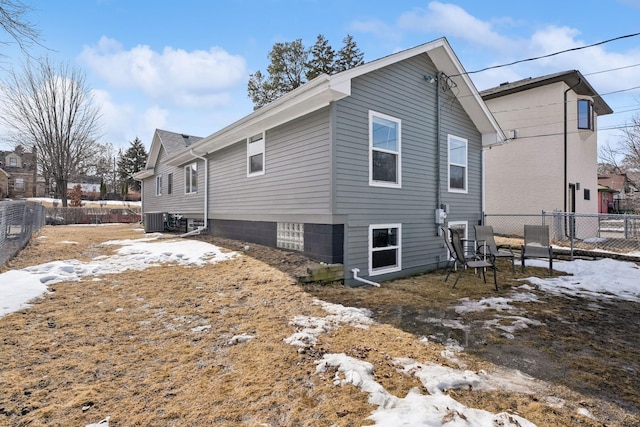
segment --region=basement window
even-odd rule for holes
[[[399,271],[401,270],[401,224],[378,224],[369,226],[369,274],[370,276]]]
[[[277,225],[277,247],[280,248],[295,250],[300,251],[304,251],[304,224],[300,223],[279,223]]]

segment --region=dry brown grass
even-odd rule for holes
[[[378,381],[390,392],[402,398],[411,388],[421,386],[416,379],[400,373],[391,361],[398,357],[452,364],[441,356],[443,347],[435,343],[423,344],[413,335],[388,324],[376,324],[366,329],[344,326],[321,336],[315,349],[303,353],[282,340],[295,331],[289,322],[295,315],[322,316],[327,315],[314,301],[314,296],[296,284],[290,275],[275,268],[280,262],[283,270],[304,264],[283,252],[268,250],[272,257],[266,263],[247,255],[217,264],[194,268],[167,264],[140,272],[126,272],[52,285],[55,290],[37,301],[33,306],[0,318],[0,426],[81,426],[111,416],[110,426],[240,426],[359,426],[372,424],[366,419],[375,408],[367,403],[368,396],[352,386],[335,387],[330,374],[315,374],[315,362],[325,352],[344,353],[373,363]],[[455,398],[468,405],[497,412],[507,410],[521,415],[542,426],[600,426],[605,424],[575,414],[582,397],[564,389],[548,389],[542,386],[533,394],[490,392],[450,391]],[[58,259],[88,260],[99,255],[107,255],[117,248],[98,245],[105,240],[143,237],[137,226],[125,225],[89,227],[45,226],[27,247],[6,268],[21,268]],[[546,392],[568,399],[564,406],[556,408],[546,403]],[[481,359],[463,358],[470,369],[494,369]],[[238,334],[253,334],[254,340],[234,345],[228,341]],[[469,278],[462,279],[459,292],[469,292]],[[345,295],[367,291],[342,288]],[[480,292],[489,293],[491,287],[474,285]],[[198,326],[211,326],[202,332],[192,331]],[[452,292],[437,279],[443,293]],[[258,249],[254,244],[248,253]]]

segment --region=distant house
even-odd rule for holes
[[[578,70],[573,70],[504,84],[481,92],[482,97],[508,138],[508,143],[488,149],[485,156],[486,178],[486,213],[491,214],[535,214],[544,211],[598,213],[597,142],[597,120],[599,116],[611,114],[612,110]]]
[[[598,174],[599,194],[600,201],[599,206],[599,213],[622,213],[637,210],[638,197],[637,194],[639,190],[635,187],[629,179],[626,174]]]
[[[67,190],[68,192],[74,188],[79,185],[82,192],[85,197],[96,200],[99,198],[100,192],[101,177],[97,176],[75,176],[71,177],[67,183]]]
[[[483,148],[502,142],[503,134],[445,39],[439,39],[330,76],[320,76],[232,124],[204,138],[159,130],[155,131],[146,168],[134,176],[143,183],[142,202],[145,221],[167,213],[204,224],[204,231],[213,235],[299,251],[326,263],[343,264],[346,283],[355,284],[363,280],[379,281],[436,268],[448,258],[438,228],[442,224],[466,230],[481,221],[483,208]]]
[[[34,153],[26,152],[22,146],[18,146],[14,151],[0,151],[0,199],[5,198],[15,198],[38,197],[44,196],[44,181],[41,177],[37,175],[37,165]]]

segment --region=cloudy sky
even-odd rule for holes
[[[274,43],[301,39],[306,46],[312,46],[318,34],[323,34],[334,48],[339,49],[345,36],[351,34],[368,61],[445,36],[468,72],[600,42],[640,32],[640,0],[561,2],[546,0],[536,2],[490,1],[442,1],[278,0],[166,0],[22,0],[34,8],[27,18],[40,30],[42,47],[34,46],[29,53],[77,66],[84,72],[102,113],[103,141],[125,148],[137,136],[149,147],[155,128],[201,136],[206,136],[250,113],[253,108],[246,91],[249,74],[267,69],[269,52]],[[615,144],[621,134],[620,130],[640,108],[640,36],[633,36],[553,57],[471,74],[474,84],[481,90],[509,81],[573,69],[579,69],[616,113],[599,119],[599,144]],[[0,79],[10,67],[21,68],[25,55],[10,45],[0,43],[0,52],[6,56],[0,63]],[[5,33],[0,32],[0,42],[10,41]],[[0,140],[0,149],[10,148]]]

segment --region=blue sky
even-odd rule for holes
[[[352,35],[368,61],[445,36],[449,41],[466,70],[470,71],[594,43],[640,31],[640,0],[585,1],[577,2],[452,1],[264,0],[185,0],[181,1],[145,0],[23,0],[35,9],[28,17],[40,31],[45,49],[34,47],[31,52],[33,56],[46,55],[54,61],[69,63],[83,70],[102,113],[102,142],[111,142],[116,147],[125,147],[138,136],[148,148],[155,128],[201,136],[206,136],[250,113],[253,109],[245,91],[249,75],[258,70],[266,71],[269,52],[274,43],[302,39],[305,46],[312,46],[318,34],[323,34],[337,50],[347,34]],[[476,87],[481,90],[509,81],[573,69],[580,70],[616,113],[599,119],[599,143],[616,145],[620,130],[604,130],[629,123],[632,115],[640,113],[640,90],[628,90],[640,84],[640,55],[640,40],[638,36],[546,59],[472,74]],[[18,50],[0,43],[0,53],[10,56],[0,65],[6,69],[21,66],[25,56]],[[0,32],[0,41],[6,41],[6,35]],[[0,148],[9,148],[0,141]]]

